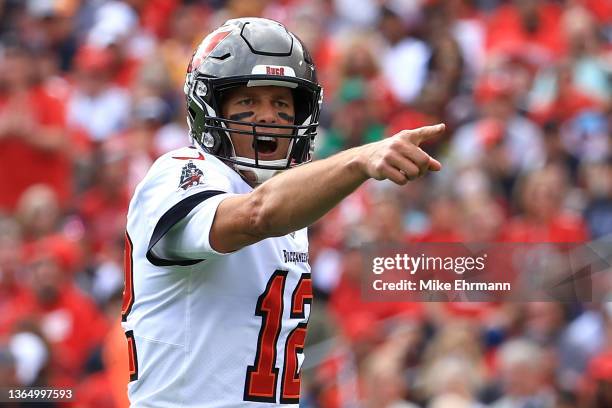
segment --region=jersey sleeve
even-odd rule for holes
[[[210,158],[197,159],[197,151],[191,149],[186,155],[195,156],[193,160],[187,160],[182,156],[169,156],[158,161],[152,168],[136,195],[136,200],[130,206],[139,209],[145,220],[150,225],[146,257],[148,261],[157,266],[169,266],[173,265],[188,266],[220,254],[211,247],[209,241],[209,234],[218,205],[226,198],[234,194],[231,181],[223,164]]]
[[[233,194],[223,193],[212,196],[199,204],[194,208],[183,218],[168,230],[150,250],[152,255],[159,260],[167,260],[170,264],[187,265],[193,264],[215,256],[225,255],[214,250],[210,244],[209,238],[212,225],[219,204],[226,198]]]

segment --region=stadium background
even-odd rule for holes
[[[67,386],[75,388],[79,407],[126,407],[127,349],[118,320],[123,282],[122,268],[125,215],[131,191],[158,155],[187,142],[182,85],[191,52],[204,35],[229,17],[262,16],[281,21],[300,36],[312,52],[326,93],[316,154],[324,158],[342,149],[383,138],[401,129],[443,122],[449,127],[446,136],[424,147],[442,161],[445,170],[400,188],[386,183],[368,183],[310,229],[315,299],[302,382],[304,407],[568,407],[612,407],[612,304],[551,303],[475,304],[363,304],[359,295],[360,245],[369,242],[388,243],[486,241],[524,242],[609,240],[612,233],[611,89],[612,61],[612,2],[605,0],[356,0],[202,1],[2,0],[0,10],[0,386]]]

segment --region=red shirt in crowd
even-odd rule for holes
[[[568,215],[560,214],[555,216],[546,224],[537,224],[526,218],[522,217],[518,217],[511,220],[505,229],[502,240],[508,242],[526,243],[529,242],[586,242],[589,238],[588,230],[582,219]]]
[[[79,211],[85,221],[87,233],[91,239],[93,250],[97,253],[103,250],[105,246],[114,243],[118,235],[117,234],[125,229],[126,216],[129,204],[130,194],[126,189],[122,191],[115,197],[110,197],[100,188],[94,187],[84,194],[82,202],[80,206]],[[123,236],[122,232],[119,236]]]
[[[363,302],[360,284],[343,275],[338,285],[330,296],[329,307],[345,337],[352,341],[367,339],[374,339],[382,333],[378,324],[389,318],[400,315],[405,318],[419,321],[423,319],[424,309],[422,303],[412,302]]]
[[[59,298],[50,306],[41,305],[37,303],[33,304],[30,315],[37,319],[45,337],[49,342],[52,353],[52,372],[58,374],[51,381],[58,384],[70,384],[81,371],[89,355],[94,347],[101,344],[108,329],[108,324],[103,314],[99,312],[95,304],[71,283],[66,285],[61,289]]]
[[[15,283],[10,285],[4,285],[0,286],[0,337],[10,334],[15,327],[15,324],[21,320],[27,312],[31,309],[31,305],[34,301],[33,295],[27,286]]]
[[[0,210],[13,211],[22,193],[31,185],[41,183],[49,185],[57,194],[61,204],[65,204],[70,197],[71,185],[71,173],[70,162],[64,151],[49,151],[35,147],[18,137],[13,137],[9,135],[0,139]],[[37,122],[42,126],[63,128],[65,124],[65,106],[63,102],[52,96],[42,87],[35,87],[28,91],[27,100],[29,109]],[[4,113],[9,101],[6,96],[0,95],[0,114]]]
[[[519,9],[513,4],[507,4],[498,8],[491,17],[487,25],[486,49],[490,53],[510,53],[521,52],[527,55],[538,54],[542,51],[547,51],[553,59],[559,58],[564,54],[566,46],[560,26],[562,10],[559,6],[550,2],[543,2],[536,6],[537,23],[532,28],[525,25]]]

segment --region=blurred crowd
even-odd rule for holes
[[[125,390],[128,374],[126,344],[118,319],[121,306],[125,217],[131,193],[157,156],[188,143],[182,88],[187,64],[198,41],[229,17],[262,16],[283,22],[303,40],[313,55],[325,93],[316,156],[322,158],[351,147],[382,139],[402,129],[446,122],[447,136],[422,146],[443,163],[443,171],[400,188],[385,182],[367,183],[309,230],[315,296],[302,383],[304,407],[441,408],[596,408],[612,407],[612,303],[363,303],[360,296],[361,246],[368,243],[409,245],[415,242],[582,242],[612,239],[612,3],[608,0],[108,0],[0,0],[0,386],[62,386],[75,388],[79,407],[126,408]]]

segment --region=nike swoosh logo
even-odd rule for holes
[[[199,156],[197,157],[181,157],[183,156],[175,157],[174,156],[171,158],[175,159],[182,160],[205,160],[205,158],[201,152],[199,152]]]

